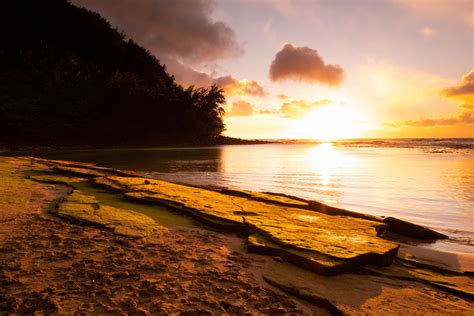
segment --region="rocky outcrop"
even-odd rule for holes
[[[425,227],[412,223],[405,221],[392,217],[387,217],[382,221],[388,226],[388,230],[397,234],[413,238],[425,240],[444,239],[448,238],[448,236]]]
[[[390,264],[397,255],[399,245],[379,236],[388,228],[385,224],[369,216],[363,218],[351,216],[352,212],[297,198],[283,195],[236,190],[227,190],[219,191],[181,185],[147,178],[136,175],[125,176],[101,167],[91,168],[86,164],[57,162],[49,162],[52,170],[59,174],[50,181],[61,181],[60,174],[72,175],[72,179],[82,178],[105,189],[123,194],[128,199],[136,202],[160,205],[176,212],[185,214],[208,226],[221,231],[238,233],[248,237],[247,246],[249,251],[263,254],[276,255],[286,261],[323,275],[331,275],[354,270],[367,265],[385,266]],[[82,203],[72,200],[78,191],[74,191],[58,209],[58,215],[73,217],[111,227],[108,216],[112,214],[123,221],[126,217],[124,211],[135,216],[127,210],[113,209],[89,201]],[[135,229],[140,226],[141,218],[136,218],[136,223],[130,225]]]
[[[175,184],[163,181],[134,177],[107,176],[94,179],[95,183],[108,189],[124,193],[127,198],[136,201],[161,205],[186,214],[207,225],[223,231],[241,232],[241,234],[258,233],[260,242],[258,248],[249,237],[248,247],[250,251],[259,252],[281,252],[281,257],[310,270],[327,275],[355,269],[366,264],[373,264],[381,266],[389,264],[396,256],[398,245],[378,237],[385,229],[385,224],[379,222],[345,216],[333,216],[296,207],[291,207],[281,204],[290,202],[280,200],[276,203],[263,202],[244,194],[239,196],[224,194],[215,191]],[[267,247],[268,244],[278,245],[281,249],[276,251],[274,247]],[[255,193],[256,197],[261,193]]]
[[[55,171],[89,179],[93,183],[106,189],[123,194],[128,199],[136,202],[160,205],[180,213],[185,214],[208,226],[221,231],[238,233],[245,236],[255,234],[247,243],[249,251],[261,253],[276,253],[287,261],[321,274],[331,275],[356,269],[367,264],[383,266],[391,263],[396,256],[398,245],[379,236],[387,227],[381,222],[346,216],[335,216],[307,209],[309,203],[288,197],[254,192],[233,192],[225,194],[214,191],[135,176],[117,176],[102,170],[89,169],[85,166],[66,166],[59,164],[53,167]],[[91,212],[87,211],[80,214],[89,216]]]
[[[263,192],[255,192],[246,190],[226,188],[218,190],[221,193],[229,195],[243,197],[262,202],[284,206],[293,207],[314,211],[329,215],[338,215],[364,219],[378,222],[382,222],[382,218],[375,216],[351,211],[335,207],[316,201],[312,201],[289,195],[279,193]]]

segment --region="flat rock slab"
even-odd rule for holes
[[[171,207],[186,212],[193,212],[194,216],[199,216],[204,219],[219,220],[234,226],[236,230],[257,232],[266,239],[282,247],[294,249],[306,253],[321,257],[322,265],[333,266],[323,262],[341,261],[355,265],[369,264],[384,265],[390,264],[396,256],[398,245],[377,236],[386,227],[383,223],[344,216],[332,216],[298,208],[266,203],[244,197],[224,195],[218,192],[161,181],[135,177],[108,176],[95,179],[95,183],[100,184],[107,188],[124,192],[128,197],[147,202],[153,202]]]
[[[57,211],[58,216],[74,220],[105,227],[112,229],[115,233],[128,236],[137,237],[143,237],[166,228],[159,225],[151,218],[143,214],[130,210],[122,209],[106,205],[102,205],[92,196],[87,195],[78,190],[73,190],[73,192],[65,198],[63,202],[58,206]]]
[[[294,207],[309,208],[309,202],[302,199],[298,199],[283,195],[250,191],[249,190],[245,190],[230,188],[226,188],[228,189],[223,189],[218,191],[227,195],[238,196],[259,201],[264,202],[271,203],[285,206]]]
[[[284,206],[300,208],[317,212],[329,215],[339,215],[365,219],[378,222],[382,222],[382,218],[375,216],[351,211],[335,207],[315,201],[308,200],[293,196],[284,194],[267,192],[256,192],[245,190],[230,188],[218,190],[221,193],[234,196],[238,196],[262,202]]]

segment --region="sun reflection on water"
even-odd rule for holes
[[[333,174],[334,169],[342,167],[344,164],[352,162],[356,158],[352,156],[345,154],[334,147],[333,144],[328,142],[329,143],[321,143],[310,149],[308,156],[309,160],[312,165],[312,169],[317,172],[320,176],[321,188],[323,190],[328,190],[330,186],[331,182],[331,178]]]

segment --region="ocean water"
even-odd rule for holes
[[[232,145],[198,148],[158,148],[60,151],[29,154],[50,158],[95,162],[101,165],[117,168],[144,171],[151,177],[180,183],[232,187],[260,191],[284,193],[318,201],[355,211],[382,216],[393,216],[433,228],[449,235],[451,239],[437,243],[436,247],[465,252],[474,252],[474,139],[405,139],[401,140],[350,140],[333,143],[301,143],[297,142],[255,145]]]

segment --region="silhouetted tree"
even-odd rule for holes
[[[222,90],[215,86],[197,89],[193,87],[185,89],[174,81],[174,77],[167,73],[165,67],[148,51],[131,40],[126,40],[125,35],[112,28],[108,22],[98,14],[75,6],[64,0],[13,0],[0,3],[0,142],[31,144],[138,144],[183,141],[197,138],[205,139],[218,137],[225,129],[223,119],[225,99]]]

